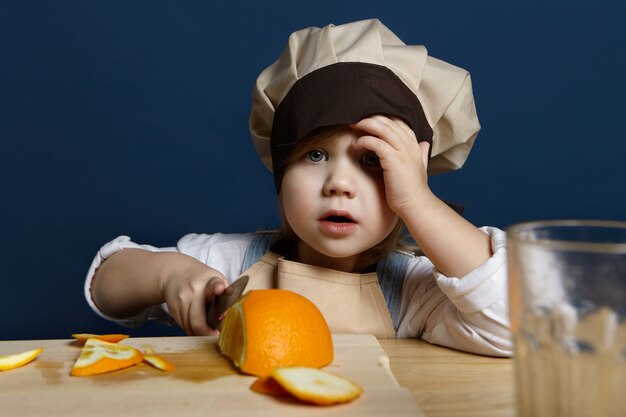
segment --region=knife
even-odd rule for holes
[[[220,295],[215,296],[208,308],[206,319],[207,323],[212,329],[219,330],[221,327],[223,318],[226,311],[239,297],[243,292],[248,282],[249,278],[246,274],[238,279],[225,289],[223,293]]]

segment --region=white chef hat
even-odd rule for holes
[[[465,70],[429,56],[423,45],[406,45],[376,18],[340,25],[329,25],[323,28],[311,27],[291,33],[287,46],[280,57],[258,76],[254,90],[249,126],[256,149],[266,167],[273,172],[276,189],[280,189],[286,159],[300,141],[317,128],[333,125],[353,123],[374,113],[402,118],[413,130],[418,140],[431,142],[431,157],[428,168],[429,174],[458,169],[464,164],[480,128],[473,97],[470,74]]]

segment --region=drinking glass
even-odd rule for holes
[[[514,358],[517,417],[626,417],[626,222],[582,220],[555,220],[515,224],[507,229],[510,317],[515,349]]]

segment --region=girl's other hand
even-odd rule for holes
[[[427,183],[427,170],[429,148],[430,144],[425,141],[418,143],[414,132],[400,119],[377,115],[360,120],[350,127],[365,132],[353,145],[355,149],[367,149],[376,153],[379,159],[383,173],[387,202],[391,209],[402,217],[404,212],[415,206],[425,192],[431,193]]]

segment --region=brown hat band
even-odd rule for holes
[[[271,151],[275,188],[280,190],[285,167],[285,162],[299,142],[317,128],[328,126],[354,123],[366,117],[377,114],[402,118],[415,133],[418,141],[432,142],[433,131],[427,121],[421,104],[417,97],[394,72],[385,66],[368,63],[351,62],[333,64],[314,71],[298,80],[280,103],[274,115],[271,133]]]

